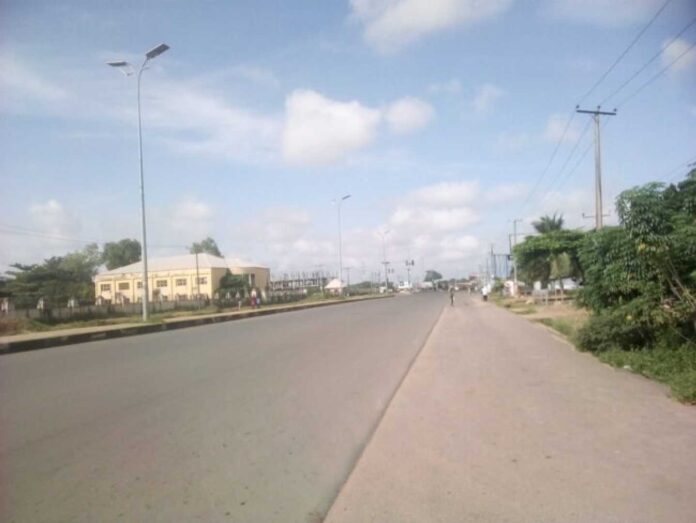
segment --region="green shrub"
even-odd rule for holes
[[[575,340],[580,349],[593,352],[602,352],[612,349],[628,350],[647,347],[654,342],[654,332],[641,321],[627,312],[623,306],[612,310],[607,310],[603,313],[591,315],[586,324],[580,328],[576,334]]]

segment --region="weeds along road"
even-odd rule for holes
[[[346,478],[394,392],[448,300],[444,293],[427,293],[414,296],[371,301],[168,332],[0,356],[0,517],[4,521],[49,522],[172,521],[299,522],[320,520]]]

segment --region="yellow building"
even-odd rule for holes
[[[251,287],[266,289],[270,281],[270,269],[235,259],[226,259],[204,253],[148,259],[148,284],[150,301],[162,301],[192,299],[197,295],[203,298],[213,298],[221,280],[228,270],[233,274],[246,276]],[[96,299],[114,303],[132,303],[141,301],[142,277],[142,261],[97,274],[94,278]]]

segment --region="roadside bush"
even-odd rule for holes
[[[630,350],[635,348],[646,347],[652,344],[654,340],[654,332],[641,321],[628,314],[625,307],[620,307],[612,310],[606,310],[602,313],[592,315],[576,334],[576,344],[583,350],[593,352],[603,352],[613,349]]]

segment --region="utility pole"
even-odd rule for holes
[[[200,308],[200,285],[199,266],[198,249],[195,249],[195,257],[196,279],[196,308]]]
[[[513,219],[513,243],[511,251],[512,256],[513,268],[513,296],[517,296],[518,290],[518,281],[517,264],[516,257],[514,253],[514,248],[517,243],[517,223],[522,221],[522,219]]]
[[[343,276],[342,257],[342,235],[341,212],[341,206],[342,202],[346,200],[352,196],[348,194],[334,200],[334,202],[337,206],[338,226],[338,244],[339,264],[339,268],[338,277],[340,286],[339,289],[339,293],[343,295],[343,285],[342,280]]]
[[[384,265],[385,279],[385,283],[387,292],[389,288],[388,271],[388,267],[389,263],[386,258],[386,235],[390,233],[390,230],[384,230],[379,233],[382,239],[382,264]]]
[[[415,261],[413,260],[406,260],[405,263],[407,271],[407,282],[409,287],[411,287],[411,282],[410,275],[411,267],[415,265]]]
[[[599,106],[594,110],[583,110],[576,106],[576,113],[591,114],[593,118],[595,126],[594,140],[595,142],[595,214],[596,230],[603,228],[603,216],[602,189],[601,156],[600,123],[600,115],[608,116],[612,116],[616,115],[616,109],[613,111],[601,111]]]

